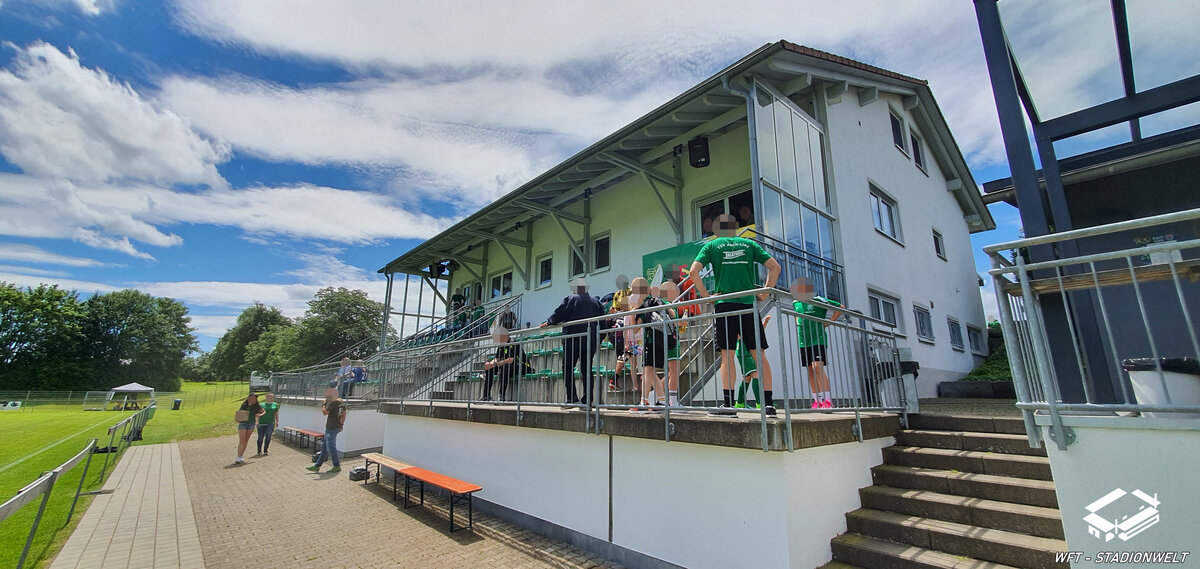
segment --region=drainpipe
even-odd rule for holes
[[[756,131],[755,100],[755,89],[752,84],[750,92],[741,91],[731,86],[727,75],[722,75],[721,79],[723,88],[731,94],[743,97],[746,101],[752,188],[752,194],[755,213],[756,232],[765,232],[774,228],[765,228],[761,178]]]

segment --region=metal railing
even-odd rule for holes
[[[643,319],[620,329],[630,350],[646,358],[646,337],[655,338],[651,343],[660,347],[669,333],[668,327],[676,327],[679,351],[690,345],[704,356],[666,364],[634,385],[632,373],[619,378],[614,371],[618,347],[611,342],[611,330],[603,327],[612,314],[573,322],[574,326],[595,326],[598,331],[567,334],[559,330],[531,329],[513,331],[507,344],[496,344],[486,337],[439,343],[435,358],[423,360],[421,367],[407,366],[404,350],[390,355],[408,374],[405,381],[385,386],[380,400],[433,406],[437,402],[516,405],[518,422],[522,406],[559,406],[579,409],[589,414],[588,429],[599,433],[600,413],[661,413],[664,418],[664,439],[671,440],[670,417],[673,413],[718,411],[726,388],[737,390],[740,374],[733,385],[724,385],[712,366],[722,358],[712,341],[715,316],[709,309],[663,322],[649,316],[664,307],[651,307],[618,314]],[[852,412],[858,420],[865,411],[904,413],[905,406],[895,334],[887,323],[855,314],[856,323],[818,319],[792,310],[792,298],[775,289],[765,289],[672,303],[667,309],[695,305],[711,308],[712,302],[765,292],[780,301],[772,321],[763,331],[770,345],[766,357],[772,370],[776,412],[790,424],[793,415],[818,412]],[[809,369],[801,363],[797,324],[806,320],[826,331],[825,364],[836,409],[812,409],[815,395],[808,379]],[[563,363],[565,353],[580,343],[584,353],[596,351],[590,367],[594,379],[592,392],[586,392],[581,373],[572,371],[574,392],[586,399],[579,404],[571,401]],[[767,406],[751,404],[734,412],[756,413],[762,422],[764,452],[766,450]],[[720,314],[725,318],[758,313],[770,301],[756,301],[748,309]],[[518,355],[512,364],[495,365],[497,356]],[[763,403],[765,385],[746,398]],[[666,395],[671,392],[689,395],[676,400]],[[786,428],[787,449],[795,448]],[[636,356],[630,367],[642,368]]]
[[[44,473],[35,480],[18,491],[14,497],[0,505],[0,523],[40,497],[41,500],[16,566],[21,569],[24,565],[38,529],[42,521],[53,489],[62,476],[83,461],[84,467],[67,515],[64,526],[70,522],[85,484],[92,457],[97,451],[97,438],[92,438],[80,452],[54,469]],[[139,438],[142,429],[155,412],[155,406],[152,405],[125,418],[109,428],[110,444],[105,449],[105,461],[98,480],[103,481],[111,456],[114,466],[121,452]],[[116,438],[120,431],[120,439]]]
[[[52,490],[58,480],[80,462],[86,462],[66,520],[70,521],[85,481],[97,440],[93,437],[79,453],[54,469],[44,473],[33,482],[20,489],[14,497],[0,505],[0,522],[5,520],[25,506],[33,502],[40,496],[41,500],[16,566],[17,569],[21,569],[24,565],[49,501]]]
[[[1064,426],[1062,414],[1077,412],[1115,416],[1137,414],[1150,418],[1200,418],[1200,396],[1195,380],[1175,382],[1174,366],[1195,367],[1200,355],[1195,309],[1200,306],[1200,239],[1175,240],[1176,236],[1200,234],[1200,209],[1196,209],[993,245],[983,249],[992,260],[992,275],[1017,395],[1031,445],[1041,446],[1041,434],[1033,419],[1035,411],[1050,415],[1050,436],[1062,451],[1074,441],[1071,430]]]

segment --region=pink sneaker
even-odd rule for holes
[[[811,409],[819,409],[823,408],[823,403],[818,401],[814,400],[813,405],[812,403]]]
[[[822,401],[820,409],[831,409],[834,407],[831,401],[827,400],[823,402]]]

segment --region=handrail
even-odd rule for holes
[[[1067,231],[991,245],[984,247],[983,252],[993,254],[1000,251],[1048,244],[1087,237],[1091,237],[1157,225],[1200,219],[1200,208],[1187,210],[1092,227]]]

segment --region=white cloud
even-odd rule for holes
[[[36,276],[64,277],[68,277],[69,273],[59,270],[52,270],[2,264],[0,264],[0,273],[11,272],[25,275]]]
[[[227,332],[236,322],[238,314],[233,314],[229,315],[189,315],[191,326],[195,329],[198,336],[213,338],[219,338]]]
[[[48,251],[32,245],[17,243],[0,243],[0,259],[37,264],[46,264],[79,267],[110,267],[114,265],[87,258],[69,256]]]
[[[240,78],[216,79],[172,77],[163,81],[160,97],[165,104],[214,137],[227,141],[240,151],[270,161],[291,161],[320,166],[336,164],[405,169],[411,193],[432,195],[448,200],[461,199],[473,206],[483,205],[552,166],[561,152],[553,143],[556,138],[577,149],[607,134],[669,98],[677,90],[659,87],[619,100],[596,94],[570,95],[544,77],[526,73],[489,73],[458,81],[431,84],[411,78],[351,82],[311,89],[293,89]]]
[[[137,248],[132,240],[162,248],[182,244],[180,236],[160,230],[159,226],[186,223],[197,223],[235,227],[252,234],[322,239],[343,243],[365,243],[387,238],[428,238],[451,224],[450,219],[409,212],[391,198],[375,193],[306,185],[283,187],[257,187],[237,190],[219,189],[185,192],[142,184],[117,185],[107,184],[85,185],[48,181],[22,175],[0,174],[0,204],[5,208],[0,218],[0,235],[71,239],[91,246],[115,250],[140,258],[153,258]]]
[[[73,52],[64,53],[49,44],[36,43],[24,48],[8,45],[17,52],[9,69],[0,71],[0,151],[7,160],[29,175],[86,182],[136,179],[165,184],[197,184],[221,187],[226,185],[214,166],[228,157],[228,148],[198,136],[182,118],[172,112],[157,109],[126,84],[120,83],[103,71],[84,68]]]

